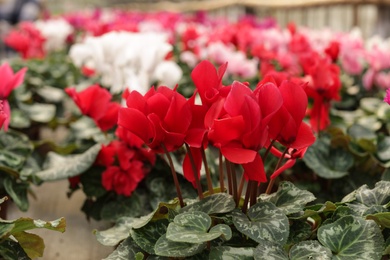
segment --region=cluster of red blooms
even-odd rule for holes
[[[8,34],[4,40],[5,44],[17,51],[24,59],[39,58],[45,58],[44,44],[46,40],[42,35],[40,31],[36,28],[32,22],[23,22],[18,25],[18,30],[13,30]]]
[[[118,127],[115,132],[117,139],[111,142],[107,145],[103,145],[95,163],[97,165],[104,166],[105,170],[102,174],[102,184],[105,189],[109,191],[115,191],[118,195],[130,196],[139,184],[151,169],[147,165],[154,165],[155,161],[155,154],[143,147],[143,141],[125,129]],[[97,85],[93,85],[78,93],[74,88],[67,88],[66,91],[72,98],[83,114],[91,117],[102,131],[106,131],[117,125],[118,111],[120,106],[118,103],[111,101],[112,97],[110,93],[106,90]],[[79,177],[71,178],[71,185],[74,186],[79,182]]]
[[[262,158],[259,154],[259,149],[266,148],[276,155],[288,159],[285,165],[271,175],[271,179],[275,178],[285,169],[292,166],[297,158],[302,157],[306,150],[315,140],[313,133],[309,125],[303,122],[307,109],[308,99],[304,89],[305,84],[297,84],[292,81],[284,80],[281,75],[266,76],[252,91],[245,83],[235,82],[228,86],[222,85],[222,78],[226,69],[226,64],[216,70],[210,62],[204,61],[196,66],[191,75],[197,90],[191,98],[187,99],[176,91],[165,87],[153,88],[143,96],[135,91],[128,94],[127,99],[127,107],[122,107],[119,111],[118,124],[141,138],[150,149],[158,153],[174,151],[185,144],[190,148],[183,165],[185,177],[192,182],[199,177],[200,166],[202,161],[202,151],[210,144],[218,148],[225,159],[232,163],[242,165],[246,179],[258,182],[267,182]],[[273,147],[276,141],[287,148],[283,153],[279,152]],[[201,105],[196,102],[196,95],[200,95]]]

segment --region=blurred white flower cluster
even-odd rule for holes
[[[167,42],[167,38],[165,34],[157,33],[136,33],[121,31],[119,32],[113,31],[98,37],[86,37],[82,43],[75,44],[71,47],[69,55],[75,64],[80,67],[85,66],[93,70],[102,77],[101,81],[103,85],[109,88],[112,93],[120,93],[125,89],[136,90],[142,94],[146,93],[154,82],[170,87],[174,87],[178,83],[182,76],[182,71],[178,65],[172,61],[166,61],[165,59],[168,53],[172,51],[173,47]]]
[[[58,19],[39,20],[35,22],[35,27],[39,30],[41,34],[45,39],[44,48],[46,52],[55,51],[61,50],[65,48],[67,39],[73,32],[73,27],[65,20],[61,18],[56,18]]]

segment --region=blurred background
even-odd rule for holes
[[[274,17],[282,28],[290,21],[294,21],[298,26],[306,26],[317,29],[327,27],[333,30],[342,31],[348,31],[357,26],[361,28],[364,38],[377,34],[387,38],[390,34],[390,1],[382,0],[285,0],[274,0],[272,1],[264,0],[175,0],[169,1],[165,0],[109,0],[69,0],[65,1],[51,0],[42,0],[43,5],[53,13],[59,13],[77,10],[81,8],[102,7],[116,7],[131,10],[137,9],[145,11],[160,10],[182,12],[191,12],[199,10],[204,10],[209,12],[213,15],[224,16],[234,21],[245,13],[249,13],[261,18],[270,17]]]

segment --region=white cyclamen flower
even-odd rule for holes
[[[93,69],[102,76],[102,84],[110,88],[112,93],[120,93],[126,88],[130,88],[130,90],[136,90],[143,94],[147,92],[154,80],[161,80],[155,77],[155,71],[159,64],[163,62],[166,56],[173,48],[167,41],[166,35],[159,33],[142,33],[120,32],[110,32],[99,37],[87,37],[83,43],[72,45],[69,55],[77,66],[87,65]]]
[[[46,39],[44,47],[46,51],[55,51],[63,49],[65,47],[67,38],[73,33],[73,28],[65,19],[57,18],[59,19],[40,20],[36,21],[35,24],[36,28],[41,32],[42,36]]]

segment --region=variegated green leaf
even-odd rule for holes
[[[235,203],[232,196],[228,194],[224,193],[215,193],[201,200],[184,207],[179,211],[182,212],[202,211],[208,214],[224,213],[232,211],[235,207]]]
[[[135,220],[135,218],[125,217],[118,219],[114,227],[111,228],[103,231],[99,231],[95,230],[94,233],[95,234],[98,241],[99,242],[103,245],[108,246],[115,246],[121,241],[125,239],[130,235],[130,231],[132,226],[132,224]]]
[[[287,217],[282,210],[276,207],[273,203],[269,202],[260,202],[252,206],[248,211],[248,217],[240,211],[233,211],[233,222],[238,231],[256,241],[256,242],[269,241],[278,243],[284,245],[287,241],[289,233],[289,222]]]
[[[300,242],[308,239],[312,234],[312,226],[305,220],[300,221],[296,220],[298,221],[293,221],[291,225],[290,224],[290,229],[288,241],[287,243],[291,245],[296,244]]]
[[[332,258],[332,251],[327,248],[321,245],[318,241],[314,240],[310,241],[304,241],[297,244],[292,247],[289,252],[290,260],[305,260],[309,259],[324,260],[331,260]]]
[[[268,260],[287,260],[289,259],[286,252],[283,249],[281,245],[273,242],[266,241],[262,241],[254,250],[254,259],[257,260],[263,260],[266,255]]]
[[[137,246],[133,240],[129,237],[120,244],[119,245],[107,258],[103,259],[104,260],[123,260],[136,259],[136,254],[141,251],[141,249],[137,247]]]
[[[322,225],[318,230],[318,239],[322,245],[330,249],[333,253],[333,259],[365,259],[380,260],[382,257],[382,253],[384,244],[384,240],[380,229],[374,221],[370,220],[365,220],[359,217],[347,216],[337,220],[333,223]]]
[[[148,224],[141,228],[137,229],[131,229],[130,232],[131,236],[138,246],[145,251],[150,254],[155,254],[154,247],[158,239],[167,232],[168,221],[163,219],[153,222],[149,222]]]
[[[210,252],[209,259],[218,260],[223,260],[227,259],[232,260],[252,260],[254,255],[253,248],[246,248],[234,247],[224,246],[221,246],[217,247],[213,247]]]
[[[155,245],[155,253],[160,256],[173,257],[187,257],[195,255],[201,252],[205,249],[206,245],[206,243],[195,244],[191,243],[177,242],[172,241],[166,238],[166,235],[162,235],[157,241]]]
[[[286,215],[298,212],[302,210],[306,204],[316,199],[314,195],[311,192],[297,188],[295,185],[289,182],[283,182],[279,184],[277,192],[268,195],[264,193],[259,197],[261,201],[266,201],[271,202],[277,206],[278,208],[283,210]]]
[[[65,92],[62,90],[61,89],[49,86],[43,86],[36,90],[38,95],[39,95],[49,102],[53,102],[57,103],[62,101],[65,96]]]
[[[380,205],[384,206],[390,202],[390,181],[378,181],[373,189],[369,189],[367,185],[364,185],[349,194],[343,198],[341,202],[345,203],[354,201],[368,206],[376,205]]]
[[[208,232],[207,232],[211,225],[211,219],[206,213],[198,211],[194,211],[192,212],[188,212],[177,215],[174,219],[174,222],[169,224],[166,234],[167,239],[177,242],[196,243],[201,243],[213,240],[221,236],[227,239],[230,239],[232,235],[230,227],[224,224],[220,224],[214,227]]]
[[[27,182],[21,182],[17,181],[13,178],[6,176],[3,180],[3,186],[8,195],[19,208],[19,209],[23,211],[27,211],[29,206],[29,202],[28,200],[27,193],[29,185]]]
[[[52,152],[49,152],[46,158],[42,171],[35,173],[37,177],[44,181],[54,181],[64,179],[78,175],[82,173],[88,169],[94,162],[96,157],[101,149],[101,144],[96,144],[81,154],[65,156],[62,156]]]
[[[56,110],[56,106],[52,104],[35,103],[31,105],[27,105],[22,103],[19,103],[19,108],[27,114],[31,120],[42,123],[46,123],[51,121],[55,116]]]

